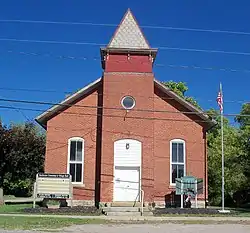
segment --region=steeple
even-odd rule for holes
[[[120,24],[116,30],[112,38],[109,43],[108,48],[121,48],[126,49],[124,48],[131,49],[150,49],[150,47],[139,26],[135,18],[130,10],[131,9],[128,9],[123,18]]]
[[[116,30],[108,45],[101,49],[101,55],[102,65],[103,69],[107,70],[106,67],[108,66],[113,68],[109,69],[108,67],[109,72],[111,70],[128,71],[132,71],[136,72],[136,68],[141,64],[144,64],[150,61],[150,64],[151,68],[148,67],[147,71],[152,70],[152,66],[154,62],[157,53],[157,49],[151,48],[136,20],[130,9],[128,9]],[[127,57],[127,61],[130,61],[126,69],[122,68],[123,65],[117,63],[125,63],[124,56]],[[148,59],[143,61],[140,59]],[[138,73],[140,69],[138,67]]]

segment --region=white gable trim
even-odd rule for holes
[[[155,79],[154,80],[155,84],[165,93],[171,97],[179,103],[184,106],[189,110],[192,112],[196,112],[196,115],[200,117],[200,118],[208,123],[210,127],[211,127],[216,124],[216,122],[210,119],[208,115],[199,109],[197,108],[187,101],[179,96],[169,88],[167,87],[159,81]]]
[[[47,122],[47,120],[51,118],[52,116],[72,103],[79,98],[95,88],[102,79],[101,77],[78,91],[61,102],[60,103],[55,105],[34,119],[45,128],[46,128]],[[164,85],[159,81],[155,79],[154,82],[157,87],[165,93],[170,96],[175,100],[192,112],[197,112],[196,115],[200,117],[203,120],[207,122],[207,123],[210,127],[215,126],[216,122],[211,120],[208,115],[207,115],[202,111],[198,109],[194,106],[182,98],[180,97],[175,93]]]
[[[100,78],[96,80],[78,91],[73,94],[64,100],[50,108],[46,111],[34,119],[37,121],[37,122],[45,128],[46,128],[46,122],[52,115],[66,107],[76,100],[78,99],[85,94],[90,91],[101,81],[101,78]]]

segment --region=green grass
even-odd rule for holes
[[[228,214],[179,214],[181,215],[175,214],[165,214],[159,215],[157,216],[168,217],[192,217],[190,216],[197,217],[224,217],[228,216],[237,217],[250,217],[250,209],[230,209],[232,212]],[[33,214],[22,211],[26,208],[32,208],[32,204],[10,204],[8,205],[4,205],[0,206],[0,214],[6,213],[10,214],[12,213],[29,214]],[[78,212],[72,213],[73,212],[66,213],[68,212],[62,213],[54,213],[44,212],[42,213],[38,213],[36,214],[43,215],[79,215],[83,216],[90,215],[95,216],[95,214],[85,213],[81,212],[77,213]]]
[[[64,227],[68,227],[73,225],[92,224],[102,224],[106,223],[106,221],[101,219],[83,219],[57,218],[51,218],[45,217],[41,218],[37,217],[21,217],[1,216],[0,219],[0,228],[3,229],[14,229],[31,230],[33,229],[37,230],[60,229]]]
[[[222,214],[223,213],[219,214],[161,214],[157,216],[166,217],[198,217],[228,217],[226,216],[235,217],[250,217],[250,209],[228,209],[231,211],[230,213]]]
[[[0,213],[22,213],[22,211],[26,208],[32,208],[32,204],[13,204],[9,205],[5,204],[5,205],[0,206]]]
[[[95,216],[98,214],[93,213],[75,212],[63,212],[59,213],[47,212],[42,212],[34,213],[24,212],[24,209],[27,208],[32,208],[33,205],[31,204],[6,204],[1,206],[0,207],[0,214],[5,214],[3,213],[10,214],[18,214],[18,213],[22,214],[37,215],[35,214],[42,215],[69,215],[90,216]],[[39,208],[39,206],[36,207]]]

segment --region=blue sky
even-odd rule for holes
[[[82,42],[89,42],[107,45],[116,27],[100,26],[45,24],[11,23],[0,22],[0,88],[21,88],[47,90],[58,90],[53,93],[10,91],[0,89],[0,98],[23,99],[28,100],[57,102],[65,98],[64,91],[75,91],[101,76],[102,72],[100,62],[93,59],[99,56],[99,46],[63,44],[36,43],[1,41],[1,38]],[[130,0],[122,1],[85,1],[81,0],[67,1],[60,0],[26,1],[1,0],[0,5],[0,20],[11,19],[52,21],[85,22],[111,24],[118,24],[128,7],[132,10],[140,25],[180,27],[185,28],[216,29],[232,31],[239,31],[250,32],[250,16],[249,12],[250,2],[246,0],[238,1],[200,1],[196,0],[190,1],[156,1],[134,1]],[[224,94],[224,100],[237,102],[224,102],[225,113],[238,113],[242,105],[236,101],[249,100],[250,73],[242,72],[226,72],[215,70],[168,68],[156,66],[154,70],[156,78],[163,81],[173,80],[186,82],[189,88],[188,95],[195,97],[203,108],[217,107],[216,98],[220,80],[223,84]],[[250,53],[250,35],[203,32],[181,31],[158,29],[143,28],[143,32],[152,47],[171,47],[229,51]],[[209,67],[222,67],[242,70],[250,68],[250,55],[236,55],[213,53],[177,51],[159,49],[156,64],[167,64]],[[25,115],[32,120],[39,112],[25,111],[20,112],[0,108],[0,115],[4,123],[17,122],[22,122],[26,120]],[[49,106],[16,104],[12,103],[11,106],[38,109],[45,109]],[[64,56],[87,57],[87,60],[58,59],[53,56]],[[52,57],[23,55],[20,52],[45,54],[50,53]],[[0,105],[11,105],[0,101]]]

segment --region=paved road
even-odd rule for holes
[[[133,225],[123,225],[119,226],[115,225],[90,225],[74,226],[67,228],[63,230],[59,230],[58,232],[67,233],[107,233],[170,233],[168,232],[175,233],[194,233],[198,232],[207,233],[223,233],[221,232],[230,233],[250,233],[250,225],[241,225],[237,224],[233,225],[231,224],[219,225],[221,224],[215,225],[191,225],[169,224],[160,224],[150,225],[146,224],[140,225],[135,224]],[[0,233],[31,233],[31,231],[8,231],[0,230]]]

